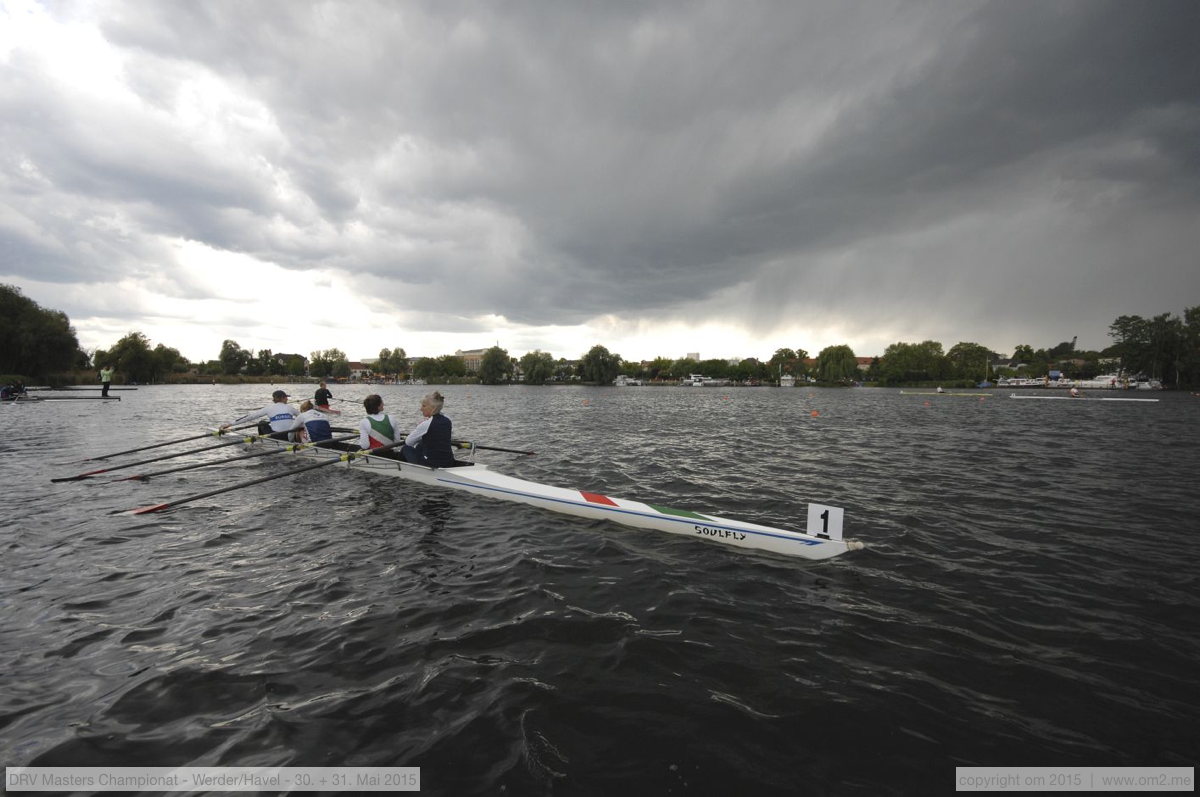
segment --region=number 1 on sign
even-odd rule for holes
[[[816,504],[809,504],[808,508],[806,532],[810,535],[832,540],[841,540],[843,523],[844,510],[838,507]]]

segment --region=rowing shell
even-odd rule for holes
[[[3,401],[13,403],[37,403],[57,401],[76,400],[87,400],[120,401],[122,397],[112,396],[43,396],[30,396],[21,395],[14,397],[8,397],[3,399]]]
[[[741,548],[757,549],[815,560],[824,559],[864,547],[862,542],[842,540],[842,508],[808,504],[808,528],[819,533],[809,534],[710,515],[527,481],[493,471],[483,463],[468,463],[461,467],[431,468],[378,456],[367,455],[348,459],[344,466],[380,475],[397,477],[427,485],[460,490],[495,499],[527,504],[552,511],[585,518],[609,520],[630,527],[656,530],[710,540]],[[332,449],[306,448],[296,453],[300,456],[337,459],[343,452]],[[270,438],[257,438],[248,446],[271,445],[286,447],[290,443]]]
[[[903,390],[899,392],[903,395],[948,396],[988,396],[992,394],[981,392],[954,392],[944,391],[939,393],[933,391],[923,392],[905,391]]]
[[[1011,394],[1009,398],[1016,399],[1039,400],[1057,400],[1080,401],[1113,401],[1136,402],[1156,402],[1160,399],[1152,398],[1128,398],[1106,397],[1087,397],[1028,395],[1023,395]]]

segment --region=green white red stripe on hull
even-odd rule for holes
[[[860,542],[842,540],[842,509],[813,504],[809,505],[808,522],[810,530],[817,524],[822,534],[812,534],[771,527],[694,511],[682,510],[589,492],[536,483],[499,473],[480,463],[448,468],[430,468],[379,456],[366,455],[348,458],[342,466],[375,474],[390,476],[432,486],[454,489],[496,499],[526,504],[577,517],[607,520],[631,527],[655,530],[719,542],[735,547],[762,550],[810,559],[824,559],[864,547]],[[344,453],[333,449],[307,448],[295,453],[308,458],[336,458]],[[261,437],[248,445],[290,445],[286,442]]]

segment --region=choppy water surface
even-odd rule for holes
[[[955,765],[1195,765],[1200,610],[1196,576],[1200,398],[1164,393],[1156,404],[929,397],[870,390],[442,387],[458,438],[540,452],[536,457],[487,456],[496,468],[525,478],[800,529],[808,500],[845,506],[847,533],[867,549],[817,564],[549,513],[533,508],[327,468],[143,517],[120,512],[288,469],[270,458],[139,482],[48,482],[93,467],[79,458],[186,436],[266,402],[269,386],[145,387],[111,403],[79,401],[0,407],[4,469],[0,649],[0,756],[7,765],[420,765],[426,794],[906,794],[952,792]],[[413,423],[421,387],[383,388],[392,413]],[[124,458],[144,458],[209,443],[197,442]],[[367,389],[347,386],[338,397],[361,398]]]

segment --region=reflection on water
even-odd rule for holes
[[[8,764],[399,764],[423,767],[424,790],[435,794],[636,792],[902,794],[943,791],[955,764],[1193,764],[1200,624],[1195,571],[1200,402],[1177,394],[1144,406],[907,396],[884,390],[469,388],[443,389],[456,434],[486,444],[538,450],[536,458],[495,454],[486,461],[515,476],[778,525],[801,526],[808,500],[845,506],[847,531],[868,548],[822,564],[798,561],[569,517],[355,472],[319,470],[202,500],[164,515],[130,516],[125,510],[285,471],[285,457],[250,460],[138,482],[48,482],[79,470],[82,456],[187,436],[260,400],[261,387],[143,388],[120,402],[0,407],[5,471],[0,673],[0,747]],[[390,408],[415,407],[423,388],[391,388],[383,397]],[[359,401],[367,390],[348,386],[338,396]]]

